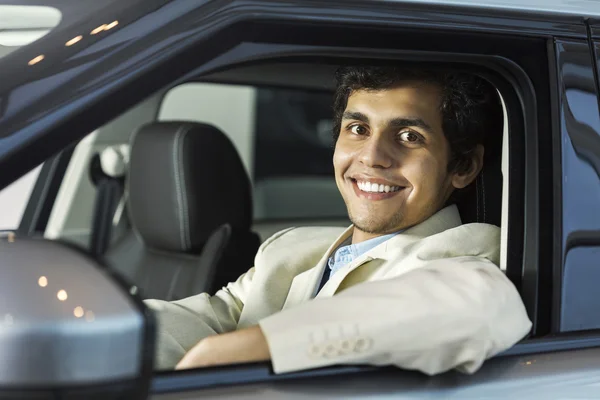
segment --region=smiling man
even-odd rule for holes
[[[278,233],[263,243],[256,257],[255,267],[213,296],[202,294],[174,302],[147,300],[159,316],[158,367],[180,369],[232,363],[271,360],[276,373],[337,364],[389,364],[434,375],[455,368],[472,374],[486,359],[516,344],[532,327],[517,291],[498,267],[500,236],[498,227],[485,224],[462,224],[453,199],[476,178],[482,167],[485,135],[501,135],[503,120],[501,104],[495,89],[483,79],[466,74],[408,70],[390,67],[346,67],[338,70],[334,105],[335,179],[353,225],[344,231],[337,228],[294,228]]]

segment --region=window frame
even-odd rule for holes
[[[510,60],[504,59],[511,74],[503,76],[513,87],[500,89],[509,109],[517,103],[523,107],[521,118],[525,131],[524,138],[525,142],[520,148],[526,155],[521,166],[513,155],[514,142],[508,145],[511,152],[510,171],[510,188],[522,186],[523,190],[511,190],[509,202],[510,227],[508,244],[514,243],[516,236],[521,238],[523,249],[521,263],[523,267],[521,274],[523,285],[531,289],[530,296],[523,299],[533,313],[534,325],[537,321],[538,303],[541,296],[551,293],[539,293],[539,258],[542,251],[539,240],[541,216],[550,217],[555,203],[543,213],[536,213],[540,197],[538,155],[538,130],[541,124],[545,128],[551,125],[551,119],[540,121],[551,106],[551,101],[541,107],[535,97],[533,85],[524,71]],[[367,366],[337,366],[280,376],[273,374],[267,362],[196,370],[174,373],[168,372],[158,373],[153,380],[153,393],[164,393],[173,391],[200,389],[222,384],[242,384],[300,377],[312,377],[381,370],[386,368]],[[439,54],[429,52],[426,57],[416,51],[356,49],[309,46],[286,45],[285,52],[288,57],[298,56],[304,59],[327,55],[331,57],[351,56],[362,58],[371,55],[371,60],[424,58],[428,61],[434,61]],[[546,352],[573,350],[600,346],[600,334],[593,333],[575,338],[569,335],[556,338],[546,336],[533,339],[527,339],[501,354],[497,358],[524,356]],[[458,54],[440,53],[445,57],[461,58],[496,70],[494,63],[500,61],[498,57],[472,56]],[[281,48],[274,45],[272,50],[268,44],[261,43],[260,51],[256,48],[251,57],[252,61],[274,58]],[[237,65],[241,62],[227,53],[221,57],[222,64],[211,63],[211,68],[222,69],[230,65]],[[543,194],[552,193],[553,174],[545,173]],[[522,210],[523,222],[516,224],[512,217],[520,201],[525,205]],[[509,123],[515,125],[519,118],[509,114]],[[553,53],[549,50],[546,54],[549,62],[553,63]],[[519,83],[521,90],[508,95],[506,90],[514,90]],[[546,335],[547,326],[542,326],[537,334]],[[555,77],[548,68],[548,82]],[[208,69],[199,67],[197,73],[206,73]],[[523,177],[521,167],[527,171],[527,176]],[[553,226],[551,217],[547,226]],[[523,234],[527,226],[527,235]],[[553,39],[546,39],[549,44]],[[551,146],[545,150],[553,150]]]
[[[475,56],[452,53],[443,53],[437,54],[427,53],[426,61],[445,61],[447,57],[458,58],[493,70],[502,76],[503,80],[494,79],[492,73],[488,76],[502,93],[508,107],[510,130],[520,129],[526,131],[522,139],[528,142],[520,144],[513,139],[508,147],[520,149],[525,155],[525,145],[527,149],[526,157],[514,157],[511,149],[510,174],[509,215],[511,215],[508,244],[513,243],[521,239],[523,250],[529,252],[528,258],[520,254],[518,264],[528,267],[521,271],[524,286],[529,286],[534,291],[527,300],[532,310],[537,311],[538,289],[538,264],[537,259],[539,254],[538,231],[538,215],[524,210],[535,210],[538,205],[538,189],[536,185],[529,185],[529,198],[524,200],[526,196],[524,169],[528,171],[527,181],[536,183],[538,170],[537,163],[537,143],[538,111],[531,84],[526,74],[517,66],[506,59],[504,65],[513,75],[505,75],[495,62],[502,63],[497,57]],[[294,374],[274,375],[269,363],[255,363],[232,365],[223,367],[171,372],[158,372],[153,381],[152,393],[162,393],[200,389],[227,384],[243,384],[303,378],[307,378],[382,370],[387,367],[359,366],[351,366],[343,365],[299,372]],[[338,48],[313,46],[309,49],[305,46],[298,46],[298,50],[291,45],[286,48],[287,57],[293,58],[292,54],[305,59],[325,57],[325,53],[334,58],[365,58],[371,56],[371,60],[418,59],[424,56],[418,52],[392,50],[383,52],[378,50]],[[510,357],[536,354],[540,352],[575,349],[600,344],[600,335],[592,337],[584,341],[540,339],[527,339],[497,357]],[[263,42],[262,46],[263,55],[256,51],[252,56],[254,63],[262,57],[272,60],[276,51]],[[516,103],[522,106],[529,105],[528,111],[532,111],[533,116],[525,116],[523,110],[514,112]],[[512,219],[512,215],[520,212],[523,218],[522,222]],[[522,234],[526,223],[530,234],[526,237]],[[516,261],[509,256],[508,265]],[[527,204],[519,211],[519,204]],[[240,65],[232,60],[227,60],[234,65]],[[219,69],[226,68],[225,62]],[[511,190],[520,187],[524,189]]]
[[[387,366],[357,365],[338,365],[283,374],[275,374],[269,361],[257,363],[238,364],[189,370],[161,372],[154,373],[150,392],[154,395],[177,392],[177,393],[216,388],[263,383],[272,383],[305,379],[325,378],[335,376],[338,380],[341,375],[361,375],[369,373],[377,374],[387,371],[392,371],[403,377],[409,378],[418,374],[413,371],[407,371]],[[505,359],[511,365],[517,363],[532,363],[531,358],[546,353],[574,351],[600,347],[600,332],[578,332],[571,334],[565,334],[558,337],[548,337],[537,339],[529,339],[492,358],[502,363]]]

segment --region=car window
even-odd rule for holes
[[[94,153],[102,150],[102,148],[94,145],[97,134],[93,132],[80,141],[75,148],[65,172],[44,233],[45,237],[51,239],[62,239],[79,245],[83,247],[87,247],[92,222],[95,197],[95,190],[89,175],[90,162]]]
[[[55,239],[63,239],[83,247],[87,248],[89,244],[97,192],[90,176],[91,163],[95,155],[108,155],[109,164],[106,168],[112,168],[111,164],[123,162],[127,165],[130,136],[140,125],[155,120],[159,102],[162,98],[162,92],[153,96],[121,114],[121,115],[90,133],[77,144],[71,157],[63,179],[46,228],[44,233],[46,238]],[[115,218],[115,225],[127,228],[127,210],[120,206],[119,218]],[[115,234],[120,230],[116,229]]]
[[[39,166],[4,189],[0,191],[0,230],[16,230],[19,226],[26,207],[41,169],[41,166]]]
[[[106,151],[128,153],[132,133],[143,124],[153,120],[166,121],[190,121],[211,124],[223,131],[233,142],[251,179],[253,194],[253,228],[262,240],[281,230],[293,225],[328,225],[345,226],[349,224],[344,203],[339,195],[333,176],[332,158],[333,150],[331,130],[331,104],[332,96],[331,92],[239,85],[194,82],[183,84],[156,95],[129,110],[86,137],[76,147],[66,172],[45,232],[46,238],[62,238],[87,248],[91,232],[96,191],[89,177],[90,163],[94,155]],[[126,210],[121,217],[127,218]]]
[[[205,83],[186,83],[170,90],[163,100],[159,114],[159,120],[186,120],[213,124],[227,134],[236,146],[253,184],[254,219],[259,228],[265,229],[263,236],[268,236],[280,227],[276,221],[297,219],[312,220],[318,219],[343,220],[346,224],[346,208],[337,191],[333,177],[332,153],[333,149],[331,129],[332,125],[331,108],[332,94],[327,92]]]
[[[158,94],[124,113],[85,138],[76,148],[66,173],[46,230],[46,237],[66,239],[84,246],[88,245],[91,232],[96,192],[88,173],[92,156],[107,149],[127,153],[132,133],[142,124],[153,120],[166,121],[190,121],[211,124],[223,131],[232,141],[240,156],[252,183],[253,229],[263,241],[280,230],[297,225],[324,225],[349,226],[346,208],[334,182],[332,159],[333,149],[332,136],[331,93],[326,91],[292,89],[258,86],[191,82],[185,83]],[[503,215],[507,215],[505,203]],[[127,218],[127,212],[123,212],[123,218]],[[506,192],[502,198],[509,198]]]

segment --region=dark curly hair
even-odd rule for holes
[[[335,72],[336,88],[334,96],[334,113],[333,128],[334,144],[340,135],[342,115],[347,105],[348,99],[352,92],[359,90],[382,90],[394,88],[404,83],[417,81],[436,85],[441,88],[441,97],[439,107],[442,118],[442,129],[449,143],[451,152],[448,170],[455,172],[466,172],[471,166],[471,155],[478,144],[485,145],[486,138],[492,135],[501,135],[503,127],[503,112],[500,98],[494,86],[486,80],[472,73],[416,69],[388,66],[353,66],[340,68]]]

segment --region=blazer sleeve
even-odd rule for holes
[[[153,309],[157,318],[157,335],[155,353],[155,369],[173,369],[179,360],[197,343],[205,337],[234,330],[243,307],[245,294],[251,284],[254,273],[254,267],[244,274],[235,282],[229,284],[212,296],[204,293],[173,302],[169,302],[161,300],[145,300],[146,305]]]
[[[157,335],[155,353],[155,369],[173,369],[186,353],[201,340],[209,336],[232,331],[236,329],[241,314],[248,294],[251,288],[256,269],[253,267],[234,282],[230,283],[212,296],[206,293],[196,295],[180,300],[171,302],[153,299],[144,301],[146,305],[154,311],[157,318]],[[274,241],[293,228],[289,228],[274,235],[263,243],[256,254],[255,265],[259,262],[262,252]]]
[[[477,257],[458,257],[450,259],[438,260],[394,278],[363,283],[344,290],[330,298],[316,299],[263,319],[259,323],[268,343],[275,373],[281,373],[336,364],[394,365],[405,369],[416,370],[431,375],[454,369],[471,374],[479,369],[485,360],[507,349],[527,335],[531,327],[525,308],[515,287],[496,265],[485,259]]]

